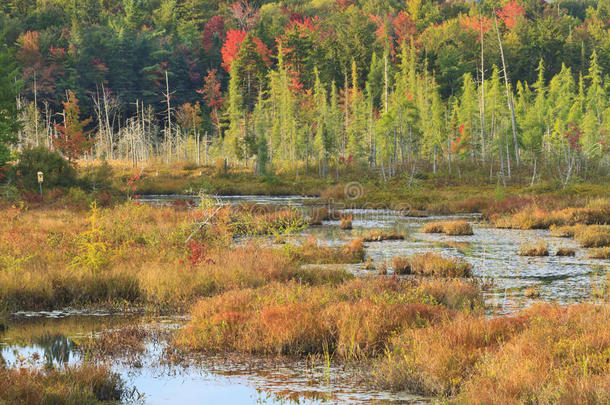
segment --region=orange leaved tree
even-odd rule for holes
[[[63,114],[63,125],[55,124],[56,136],[53,140],[54,148],[64,155],[72,165],[76,160],[89,152],[93,144],[92,140],[89,136],[91,131],[85,131],[85,127],[92,122],[91,118],[80,121],[80,108],[78,104],[78,99],[72,91],[68,90],[68,100],[62,103],[64,107]]]

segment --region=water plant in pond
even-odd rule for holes
[[[539,241],[533,244],[527,243],[522,244],[519,248],[518,254],[521,256],[548,256],[549,254],[548,246],[543,241]]]
[[[588,254],[590,258],[597,259],[610,259],[610,246],[605,247],[596,249],[591,249]]]
[[[396,274],[409,274],[440,277],[471,277],[472,266],[466,261],[456,258],[447,258],[439,254],[431,252],[427,252],[422,254],[418,254],[408,257],[397,256],[392,259],[392,266]]]
[[[464,220],[459,220],[455,221],[431,222],[423,226],[423,233],[444,233],[451,236],[473,235],[473,230],[472,225],[468,222]]]
[[[359,235],[361,239],[365,242],[379,242],[389,240],[405,240],[405,235],[397,233],[396,229],[393,229],[391,232],[389,231],[377,229],[373,229],[365,232]]]
[[[75,366],[63,369],[21,367],[8,369],[0,367],[0,403],[20,405],[43,404],[91,405],[106,403],[113,403],[129,397],[129,392],[120,376],[110,371],[107,367],[92,365]]]
[[[561,247],[557,249],[556,256],[575,256],[576,252],[575,253],[575,249],[566,247]]]

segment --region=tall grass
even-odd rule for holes
[[[176,343],[188,349],[217,352],[233,351],[249,353],[302,355],[312,353],[321,353],[325,347],[342,358],[362,358],[379,355],[384,349],[392,335],[406,328],[419,328],[439,321],[454,314],[453,308],[470,307],[479,301],[479,290],[466,283],[454,281],[447,284],[430,284],[384,279],[364,280],[358,279],[341,284],[335,287],[323,286],[308,287],[295,283],[280,284],[274,283],[260,289],[244,289],[231,291],[222,295],[202,300],[193,307],[189,324],[179,335]]]
[[[422,254],[418,254],[408,257],[403,257],[399,256],[392,259],[392,266],[396,274],[411,274],[427,276],[446,277],[470,277],[472,268],[468,262],[457,258],[447,258],[439,254],[431,252],[427,252]]]
[[[378,360],[376,370],[377,382],[385,387],[400,390],[405,389],[426,394],[455,396],[459,403],[493,404],[498,403],[538,403],[543,404],[566,403],[598,404],[607,403],[610,398],[610,330],[604,326],[610,322],[610,311],[607,307],[583,304],[564,307],[550,304],[539,304],[516,315],[489,319],[479,316],[463,314],[425,328],[405,330],[392,339],[387,354]]]
[[[104,403],[115,403],[123,399],[127,399],[128,394],[125,386],[119,375],[111,372],[103,366],[86,365],[88,366],[70,367],[63,369],[34,369],[27,367],[8,369],[0,368],[0,403],[20,405],[43,404],[89,405]]]
[[[19,214],[19,220],[0,221],[0,309],[50,309],[72,305],[129,304],[163,306],[167,307],[188,305],[195,297],[207,296],[234,288],[261,286],[273,280],[284,281],[293,279],[311,283],[338,282],[351,277],[345,270],[315,272],[299,268],[302,260],[253,242],[233,247],[232,242],[237,231],[240,235],[244,226],[234,226],[236,211],[225,209],[218,213],[200,235],[195,235],[196,245],[185,245],[185,241],[198,222],[205,220],[209,214],[201,210],[186,211],[168,207],[152,207],[130,203],[96,212],[94,228],[87,212],[58,209],[24,211]],[[286,230],[284,213],[278,217],[263,213],[247,216],[257,224],[253,229]],[[307,252],[307,260],[323,262],[335,256],[335,249],[314,249]],[[363,256],[362,243],[341,248],[345,258],[353,261]],[[327,259],[318,259],[318,255],[324,255]],[[290,211],[289,218],[295,218]]]

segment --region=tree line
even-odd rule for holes
[[[610,1],[563,1],[511,0],[507,1],[359,0],[226,1],[185,0],[60,0],[48,2],[0,0],[0,166],[11,160],[20,149],[41,145],[57,150],[73,162],[84,156],[128,160],[139,166],[153,159],[168,162],[191,160],[201,164],[221,158],[255,168],[260,174],[276,166],[316,168],[322,177],[341,167],[354,165],[374,167],[385,180],[401,173],[415,173],[424,163],[434,172],[442,168],[458,175],[465,164],[489,167],[490,181],[506,181],[518,167],[531,168],[533,183],[542,170],[552,170],[566,183],[584,170],[608,171],[610,131],[610,34]]]

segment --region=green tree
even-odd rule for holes
[[[16,101],[18,92],[21,86],[21,81],[17,80],[19,74],[13,53],[0,41],[0,168],[3,167],[10,158],[10,151],[9,146],[17,140],[16,135],[22,125],[18,117],[19,113]]]

